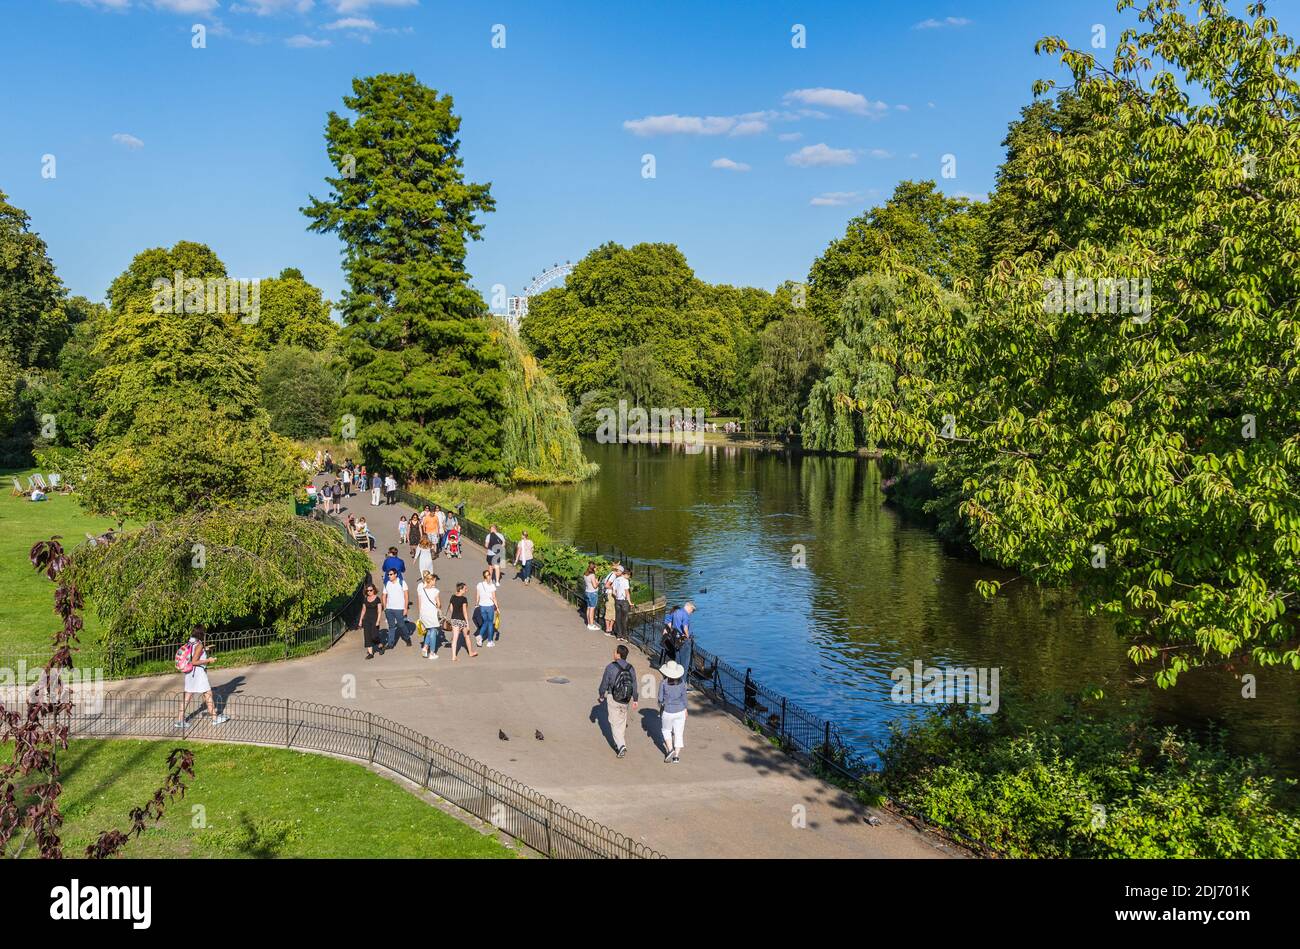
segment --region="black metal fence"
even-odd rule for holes
[[[399,723],[359,710],[279,698],[232,695],[218,709],[230,719],[218,727],[199,712],[192,712],[183,729],[176,726],[180,694],[110,692],[75,705],[70,729],[73,738],[136,738],[197,739],[272,746],[343,756],[378,766],[400,776],[491,825],[539,853],[554,858],[662,858],[662,854],[577,812],[489,767]]]
[[[287,634],[275,627],[208,632],[205,642],[207,651],[214,655],[244,654],[239,657],[250,662],[267,661],[314,654],[329,648],[354,626],[359,604],[359,591],[339,608]],[[78,668],[102,670],[104,677],[111,679],[174,672],[173,658],[183,642],[144,645],[120,644],[86,644],[78,648],[75,658]],[[43,653],[0,653],[0,668],[16,670],[25,668],[30,671],[43,668],[50,658],[50,650]]]

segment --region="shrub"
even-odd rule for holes
[[[248,511],[201,513],[150,523],[107,546],[83,546],[74,553],[72,573],[105,624],[105,646],[168,644],[183,641],[195,623],[221,630],[272,627],[285,639],[325,611],[342,606],[369,570],[369,560],[363,553],[345,544],[332,526],[295,516],[287,505],[271,505]]]
[[[1012,857],[1275,858],[1300,856],[1300,815],[1295,810],[1295,782],[1274,777],[1263,759],[1235,756],[1226,750],[1220,733],[1198,738],[1127,715],[1107,716],[1073,707],[1042,723],[1022,723],[1004,713],[992,719],[955,705],[904,726],[896,726],[880,753],[885,788],[904,807],[939,825],[950,827]]]
[[[488,523],[495,522],[502,525],[520,526],[536,531],[548,531],[551,524],[551,516],[544,503],[534,496],[523,492],[512,492],[485,509]]]

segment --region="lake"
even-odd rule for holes
[[[1294,673],[1256,669],[1258,698],[1244,699],[1240,683],[1224,671],[1200,671],[1183,677],[1172,691],[1142,683],[1108,622],[1087,616],[1070,591],[1044,591],[1016,582],[991,602],[978,595],[974,583],[981,578],[1009,579],[1008,573],[950,554],[926,527],[907,522],[883,502],[881,465],[872,459],[765,452],[728,445],[711,445],[692,455],[678,445],[603,445],[590,440],[584,447],[601,468],[598,476],[580,485],[535,487],[554,515],[554,534],[583,548],[618,546],[636,562],[663,568],[671,604],[690,598],[699,607],[691,626],[701,645],[808,709],[837,723],[845,738],[864,751],[887,734],[887,724],[912,710],[891,700],[891,670],[921,661],[928,666],[997,667],[1002,703],[1029,703],[1095,686],[1126,702],[1146,703],[1157,718],[1197,727],[1220,722],[1237,750],[1264,752],[1281,766],[1294,770],[1300,745],[1300,706]]]

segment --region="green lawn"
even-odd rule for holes
[[[48,656],[50,636],[59,624],[53,612],[53,584],[35,572],[29,561],[29,550],[36,541],[60,535],[66,547],[72,548],[85,541],[85,533],[99,534],[115,525],[112,519],[85,515],[73,496],[53,493],[46,502],[34,503],[25,498],[12,496],[12,476],[19,476],[26,487],[31,470],[0,469],[0,656],[32,653]],[[99,623],[90,609],[83,616],[87,627],[82,634],[83,649],[98,643]]]
[[[169,804],[164,820],[127,845],[123,855],[130,857],[455,858],[509,858],[517,855],[492,836],[483,834],[360,765],[318,755],[270,748],[193,742],[195,773],[184,798]],[[163,781],[167,753],[180,742],[124,740],[77,740],[60,757],[65,789],[60,802],[66,820],[62,837],[66,856],[78,858],[100,830],[128,827],[128,810],[143,803]],[[2,745],[0,755],[7,762],[13,745]]]

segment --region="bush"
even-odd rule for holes
[[[1295,809],[1295,781],[1275,778],[1262,758],[1236,757],[1225,749],[1221,734],[1195,739],[1173,728],[1160,728],[1129,715],[1108,717],[1074,707],[1042,723],[1019,723],[1005,713],[991,718],[955,705],[904,726],[895,726],[881,753],[884,787],[903,807],[938,825],[954,828],[996,850],[1014,857],[1231,858],[1300,857],[1300,816]]]
[[[105,624],[104,645],[139,646],[182,642],[196,623],[220,630],[272,627],[284,639],[325,612],[338,608],[352,595],[370,568],[368,557],[344,542],[333,526],[295,516],[286,503],[245,511],[199,513],[144,525],[107,546],[82,546],[75,551],[72,569],[77,582]]]
[[[534,496],[523,492],[513,492],[487,507],[485,511],[487,521],[484,526],[494,522],[503,525],[519,526],[534,531],[548,531],[551,524],[551,516],[544,503]]]

